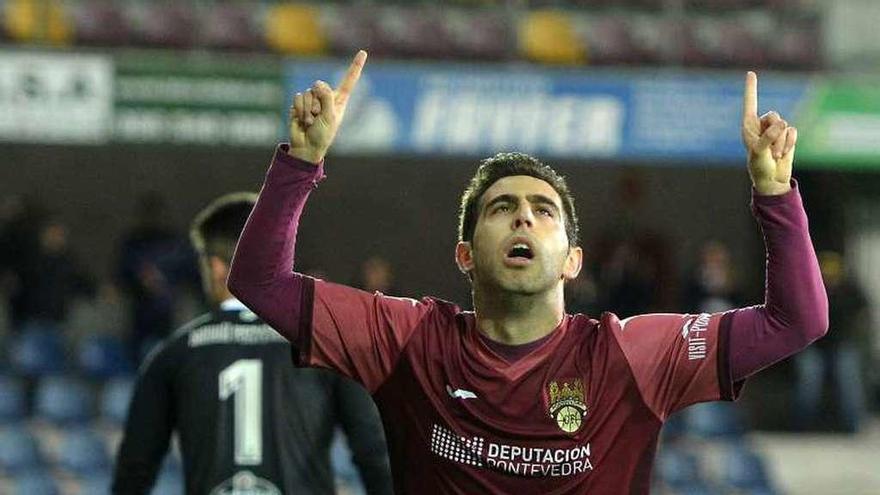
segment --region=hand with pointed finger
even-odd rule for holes
[[[323,159],[333,140],[343,119],[348,101],[359,79],[367,58],[367,53],[362,50],[357,53],[338,88],[334,90],[326,82],[316,81],[308,91],[295,94],[290,112],[290,147],[288,154],[298,159],[317,164]]]
[[[748,72],[746,77],[743,103],[742,136],[748,157],[748,168],[754,189],[759,195],[779,195],[789,191],[795,147],[797,140],[797,129],[789,125],[778,113],[771,111],[759,117],[757,113],[758,102],[757,91],[757,75],[753,72]]]

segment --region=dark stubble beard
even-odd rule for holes
[[[505,267],[502,260],[495,263],[490,259],[483,259],[479,256],[475,256],[474,273],[474,288],[477,289],[477,284],[483,290],[494,294],[488,297],[503,297],[507,296],[518,298],[533,296],[544,293],[554,288],[560,277],[567,253],[563,253],[558,259],[554,260],[555,256],[546,257],[542,256],[538,262],[540,266],[532,266],[518,270]],[[516,274],[517,270],[523,272]]]

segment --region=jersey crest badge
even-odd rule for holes
[[[587,406],[585,402],[585,393],[582,380],[578,378],[564,381],[560,380],[561,384],[556,381],[551,382],[548,387],[549,393],[549,414],[557,423],[561,430],[567,433],[573,433],[578,431],[582,425],[585,416],[587,412]]]

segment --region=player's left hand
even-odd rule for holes
[[[742,137],[747,152],[749,173],[756,192],[761,195],[779,195],[789,191],[793,160],[797,138],[797,129],[789,125],[778,113],[771,111],[759,117],[757,113],[758,102],[757,91],[757,75],[750,71],[746,75],[743,104]]]

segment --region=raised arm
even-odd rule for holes
[[[335,136],[344,115],[348,99],[359,78],[367,57],[366,52],[360,51],[355,57],[338,89],[333,91],[326,82],[318,81],[308,90],[295,95],[290,114],[290,145],[281,145],[277,149],[258,200],[240,237],[232,263],[227,283],[231,292],[265,321],[291,341],[296,341],[302,310],[303,294],[310,290],[310,279],[293,271],[294,252],[298,222],[309,194],[323,176],[323,159]]]
[[[731,319],[729,356],[732,379],[739,380],[797,352],[825,334],[828,326],[828,302],[809,232],[807,219],[796,184],[792,179],[792,167],[798,132],[775,112],[769,112],[761,117],[757,116],[757,76],[750,71],[746,76],[743,113],[742,134],[748,157],[748,168],[753,186],[752,210],[762,229],[767,252],[765,304],[735,311]]]

